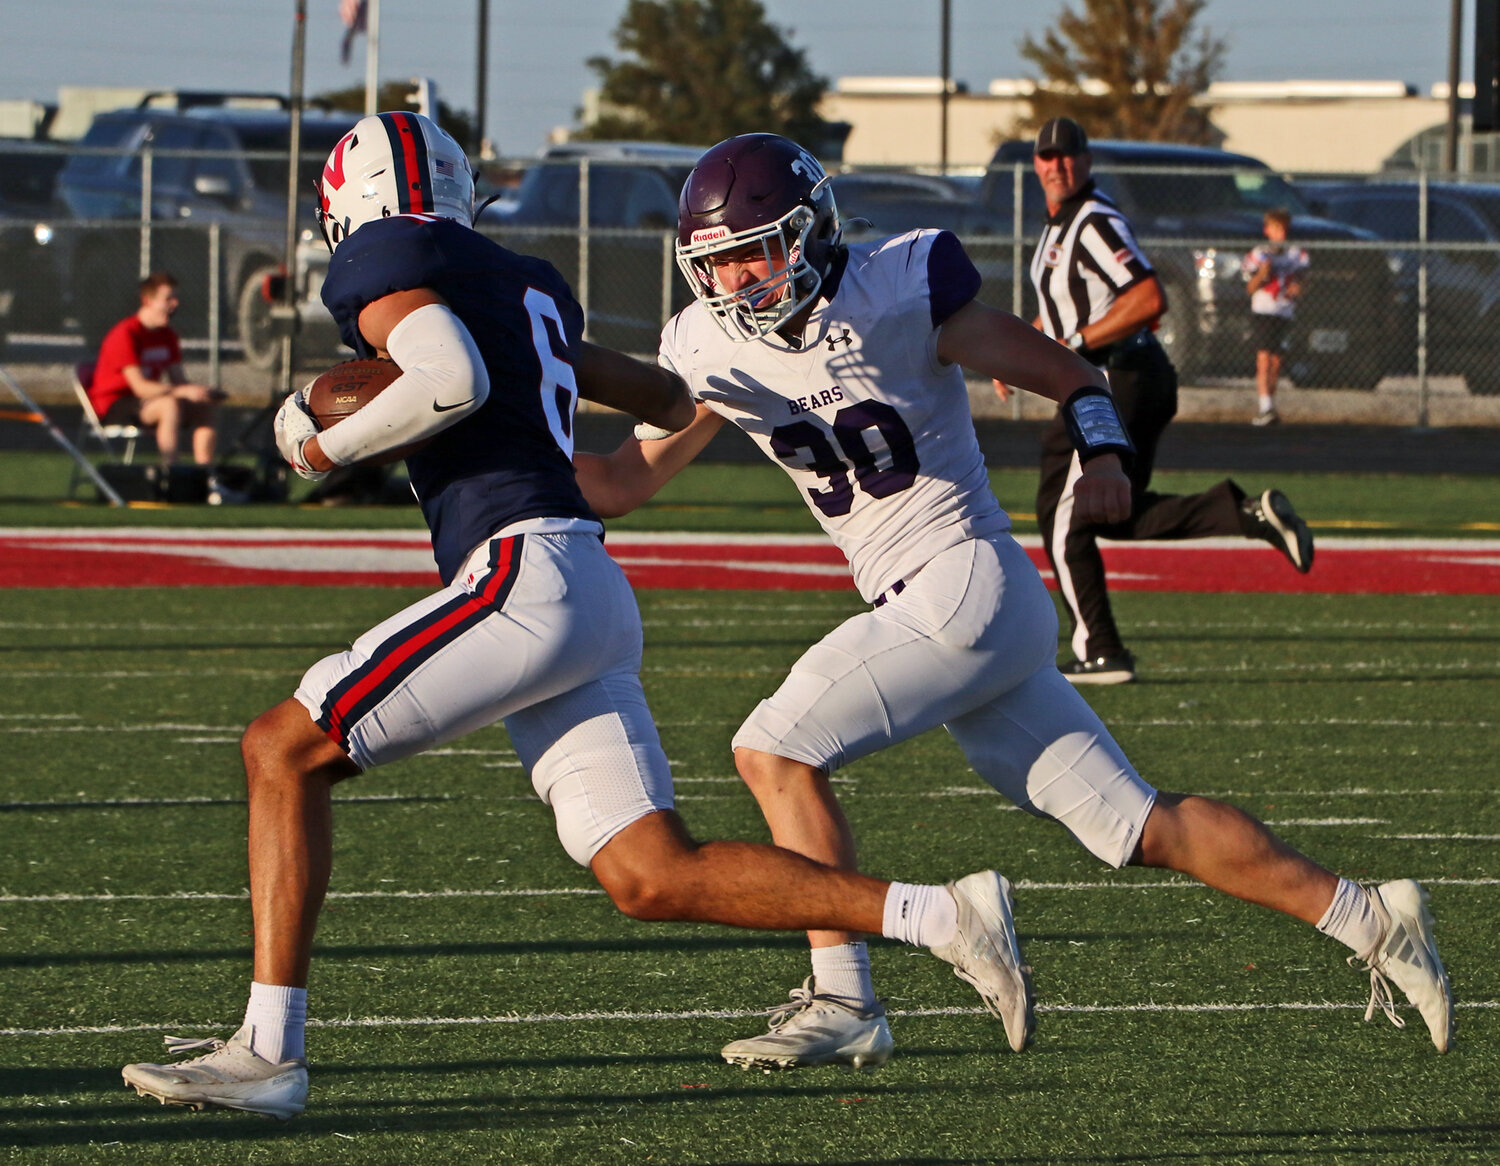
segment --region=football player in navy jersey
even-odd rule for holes
[[[953,234],[927,230],[845,247],[828,175],[806,149],[778,135],[748,134],[726,140],[703,154],[680,194],[677,257],[697,299],[664,327],[658,361],[686,378],[700,416],[680,437],[645,429],[612,454],[576,457],[586,498],[607,518],[638,506],[693,457],[724,420],[739,426],[791,476],[821,525],[845,554],[868,609],[847,620],[804,653],[775,693],[753,710],[732,741],[739,772],[757,799],[776,843],[843,869],[855,868],[855,845],[829,779],[837,768],[941,724],[985,781],[1027,812],[1054,819],[1101,861],[1173,869],[1227,893],[1300,918],[1350,948],[1371,977],[1370,1016],[1378,1004],[1399,1027],[1390,981],[1417,1006],[1440,1053],[1452,1042],[1452,995],[1433,938],[1426,891],[1411,878],[1365,888],[1310,861],[1240,809],[1206,797],[1158,792],[1137,774],[1104,725],[1056,667],[1057,611],[991,490],[973,425],[962,366],[1056,400],[1083,468],[1075,491],[1081,521],[1118,521],[1130,512],[1130,486],[1120,464],[1133,451],[1102,371],[1020,320],[977,299],[981,277]],[[726,1045],[724,1059],[747,1067],[780,1068],[836,1062],[872,1065],[888,1057],[893,1043],[874,993],[865,945],[856,933],[814,929],[811,977],[773,1017],[771,1031]],[[1009,888],[1000,880],[994,910],[1010,915]]]
[[[228,1107],[289,1119],[306,1106],[305,1029],[311,943],[331,869],[331,788],[335,783],[502,719],[538,794],[554,811],[559,837],[570,856],[590,869],[622,913],[641,919],[703,921],[763,929],[849,928],[928,946],[976,988],[1009,1029],[1029,1024],[1031,997],[1008,915],[989,909],[1001,876],[981,871],[947,887],[881,881],[822,865],[776,846],[694,840],[673,808],[672,778],[639,682],[642,629],[631,589],[602,546],[602,526],[580,494],[571,461],[573,412],[578,396],[616,406],[669,431],[689,425],[695,409],[677,375],[582,341],[583,315],[562,278],[546,263],[505,250],[471,229],[473,188],[468,159],[448,135],[415,113],[385,113],[362,119],[331,153],[320,181],[321,223],[333,254],[323,293],[347,343],[360,355],[389,355],[402,374],[364,408],[320,432],[299,392],[285,401],[274,422],[278,448],[299,473],[309,478],[422,442],[405,460],[431,536],[443,589],[397,614],[307,671],[294,696],[255,719],[242,740],[249,796],[250,895],[254,922],[254,977],[243,1026],[228,1040],[176,1041],[173,1047],[207,1050],[188,1062],[127,1065],[125,1082],[169,1105]]]

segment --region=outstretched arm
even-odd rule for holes
[[[1104,373],[1065,346],[1038,331],[1022,319],[973,299],[941,325],[936,352],[944,362],[955,363],[1010,386],[1019,387],[1064,405],[1081,388],[1110,391]],[[1084,472],[1075,490],[1075,520],[1081,523],[1109,523],[1123,521],[1131,513],[1131,487],[1116,453],[1084,454]]]
[[[640,420],[675,433],[686,428],[694,420],[694,405],[683,381],[676,373],[660,366],[643,362],[622,353],[582,341],[575,348],[575,373],[580,397],[631,414]]]
[[[939,357],[947,363],[955,363],[998,381],[1062,403],[1076,390],[1087,385],[1109,388],[1103,372],[1066,347],[1042,333],[1022,319],[977,300],[972,300],[941,325],[937,349]]]
[[[664,439],[643,442],[630,436],[612,453],[605,455],[577,452],[573,458],[579,484],[590,507],[602,518],[616,517],[629,513],[650,499],[700,452],[720,427],[723,418],[700,404],[691,423],[684,429]]]

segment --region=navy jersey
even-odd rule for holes
[[[321,292],[345,342],[362,358],[375,355],[358,330],[358,316],[367,304],[398,291],[427,288],[441,296],[473,336],[488,372],[490,391],[484,405],[405,459],[411,481],[432,535],[434,554],[443,583],[450,582],[470,552],[497,531],[520,520],[544,517],[596,519],[581,496],[571,461],[576,387],[572,372],[572,344],[582,333],[584,315],[563,278],[545,261],[513,253],[457,221],[407,214],[364,224],[337,247]]]

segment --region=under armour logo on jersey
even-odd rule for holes
[[[852,340],[848,328],[842,328],[840,336],[829,335],[827,338],[828,347],[830,351],[837,351],[837,345],[842,344],[852,347]]]

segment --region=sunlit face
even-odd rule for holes
[[[762,241],[758,241],[708,257],[716,292],[722,295],[732,294],[754,286],[770,278],[773,273],[783,271],[786,266],[786,251],[784,241],[777,235]],[[768,306],[789,295],[790,285],[784,282],[753,301],[753,307],[760,308]]]
[[[1055,211],[1058,206],[1079,192],[1089,180],[1091,172],[1091,155],[1086,151],[1079,154],[1066,154],[1054,151],[1047,151],[1033,155],[1033,166],[1040,183],[1050,211]]]
[[[179,306],[180,300],[177,287],[173,285],[165,285],[154,289],[143,297],[139,314],[142,322],[153,327],[161,327],[166,325]]]

